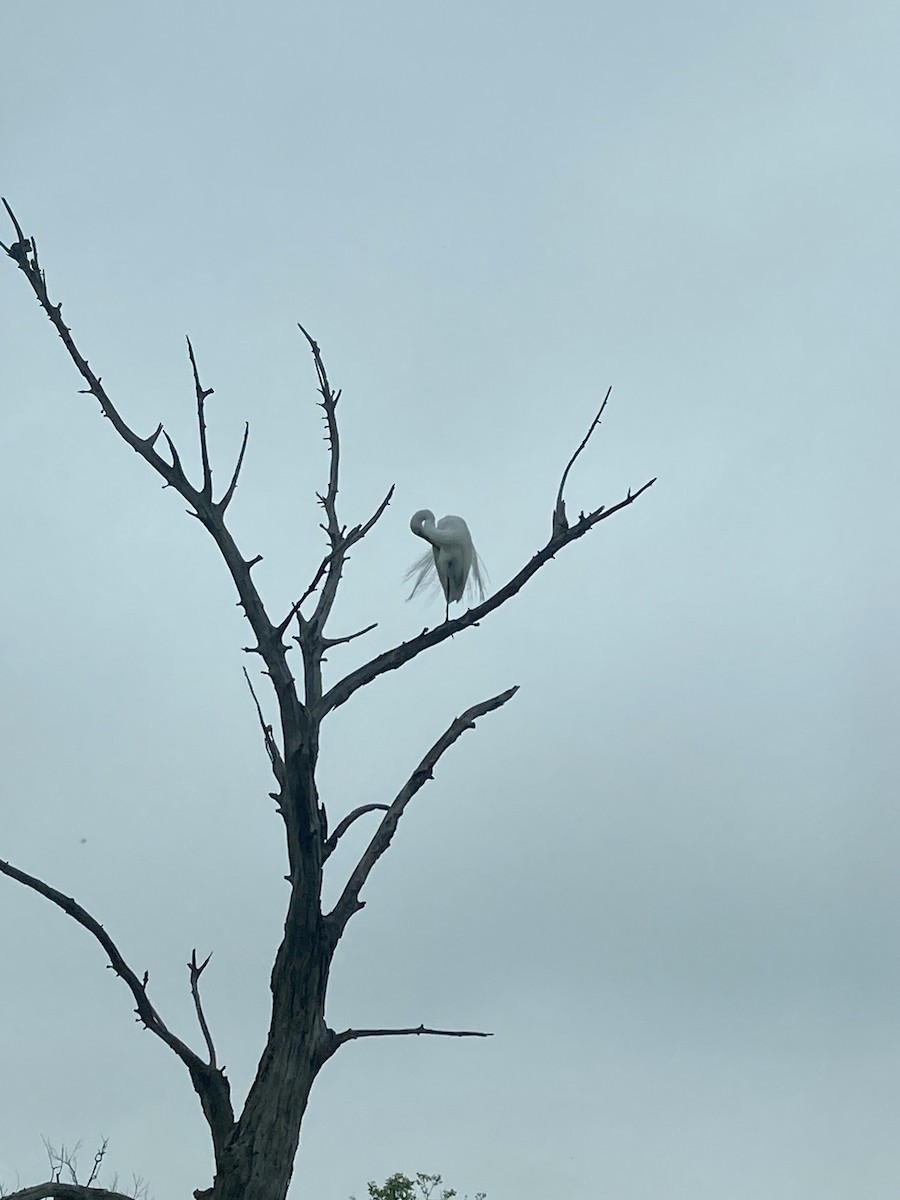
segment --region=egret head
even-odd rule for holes
[[[434,513],[430,510],[418,510],[410,520],[410,528],[413,533],[422,537],[422,528],[427,523],[434,525],[435,520]]]

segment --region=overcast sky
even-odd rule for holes
[[[38,242],[52,295],[122,413],[141,432],[161,421],[195,464],[188,333],[207,385],[214,464],[224,478],[248,418],[251,440],[231,524],[275,615],[302,592],[323,551],[315,498],[326,470],[312,367],[295,322],[314,332],[342,398],[345,522],[363,520],[395,482],[393,506],[351,561],[332,632],[378,622],[375,632],[331,654],[330,680],[442,617],[438,601],[405,601],[403,571],[422,548],[407,529],[414,509],[463,514],[497,588],[546,540],[560,472],[611,384],[605,423],[569,477],[569,512],[611,503],[655,475],[659,482],[636,504],[569,548],[491,619],[373,685],[334,715],[324,734],[321,786],[332,820],[361,802],[390,800],[426,748],[463,708],[517,682],[521,693],[458,742],[409,811],[338,953],[328,1016],[333,1027],[425,1024],[492,1030],[491,1041],[379,1040],[345,1047],[315,1084],[291,1196],[340,1200],[395,1171],[438,1171],[457,1189],[505,1200],[894,1200],[900,1191],[900,1035],[897,536],[900,10],[891,3],[474,2],[30,3],[3,9],[3,191]],[[1,269],[2,340],[0,855],[74,896],[106,925],[176,1031],[197,1046],[185,965],[192,947],[214,956],[204,979],[208,1015],[239,1102],[248,1088],[267,1027],[268,975],[286,904],[283,847],[263,748],[242,673],[248,635],[212,541],[100,417],[17,270]],[[183,1066],[134,1022],[131,999],[90,936],[37,895],[0,878],[0,1179],[9,1189],[47,1176],[40,1136],[92,1150],[108,1135],[110,1170],[146,1177],[157,1200],[183,1198],[212,1178],[207,1131]],[[369,831],[360,827],[328,875],[331,898]]]

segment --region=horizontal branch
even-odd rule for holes
[[[334,940],[338,940],[351,916],[364,906],[359,898],[360,892],[375,864],[388,848],[404,810],[413,797],[433,776],[433,771],[441,757],[466,731],[475,727],[476,720],[508,702],[518,690],[517,685],[491,698],[474,705],[454,720],[442,735],[427,752],[390,806],[350,876],[336,905],[325,920],[331,924]]]
[[[322,636],[321,643],[326,650],[349,642],[356,639],[377,628],[377,622],[375,622],[351,634],[333,638]]]
[[[3,1195],[3,1200],[134,1200],[133,1196],[103,1188],[67,1183],[49,1181]]]
[[[392,1029],[348,1029],[336,1035],[336,1042],[338,1046],[355,1039],[375,1037],[416,1036],[426,1035],[448,1037],[470,1037],[485,1038],[494,1036],[493,1033],[478,1031],[441,1030],[428,1028],[422,1025],[417,1027]]]
[[[564,547],[586,534],[597,524],[629,506],[656,482],[654,477],[633,493],[629,490],[625,498],[609,508],[600,508],[582,516],[572,525],[554,532],[550,539],[509,582],[486,600],[463,614],[417,636],[375,657],[340,680],[322,697],[320,711],[323,715],[346,702],[357,691],[379,675],[399,668],[425,650],[442,642],[461,630],[474,625],[517,593],[532,576]]]

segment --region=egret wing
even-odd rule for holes
[[[433,550],[429,549],[423,556],[413,562],[404,577],[407,582],[413,580],[413,587],[407,599],[409,600],[420,591],[435,591],[440,589],[440,585]]]
[[[473,556],[467,584],[467,593],[472,597],[483,600],[485,595],[488,575],[483,562],[473,546]]]

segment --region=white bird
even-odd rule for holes
[[[448,515],[435,522],[434,514],[429,510],[418,510],[411,519],[410,528],[413,533],[431,543],[432,549],[414,563],[407,572],[406,579],[416,579],[408,600],[436,576],[444,593],[446,604],[445,620],[449,620],[449,603],[461,601],[467,589],[479,599],[484,598],[484,582],[483,565],[476,551],[466,522],[460,516]]]

